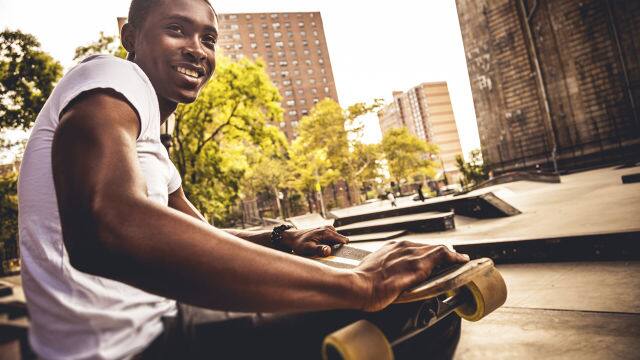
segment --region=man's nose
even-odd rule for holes
[[[194,60],[199,62],[206,59],[206,54],[203,48],[203,46],[198,39],[193,39],[187,43],[183,49],[183,55],[190,57]]]

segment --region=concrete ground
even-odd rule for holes
[[[477,323],[463,322],[462,334],[455,359],[535,359],[542,358],[565,359],[638,359],[640,352],[640,294],[640,262],[578,262],[573,263],[520,264],[502,265],[498,267],[506,281],[509,294],[505,305]]]
[[[477,323],[463,322],[462,335],[455,359],[537,359],[542,358],[565,359],[640,359],[640,262],[613,261],[609,262],[568,262],[498,265],[506,281],[509,294],[505,305]],[[606,168],[563,176],[560,185],[523,181],[489,187],[472,192],[478,194],[490,191],[520,210],[523,214],[504,218],[481,220],[456,216],[456,229],[444,232],[406,235],[400,238],[424,243],[471,244],[526,239],[540,239],[579,235],[615,233],[640,230],[640,183],[622,184],[621,176],[640,172],[639,166],[625,169]],[[339,211],[341,216],[390,207],[388,202],[384,201]],[[356,247],[373,250],[381,246],[382,242],[351,243]],[[415,203],[409,197],[399,199],[398,206],[411,206]]]

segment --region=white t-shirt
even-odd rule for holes
[[[54,133],[59,123],[59,114],[70,101],[85,91],[97,88],[110,88],[123,95],[136,109],[141,121],[141,131],[136,143],[138,160],[147,184],[148,198],[160,204],[168,205],[168,195],[179,188],[181,179],[160,139],[160,117],[158,101],[153,86],[143,71],[134,63],[111,56],[102,55],[89,58],[69,71],[56,87],[39,114],[26,148],[20,172],[18,188],[19,200],[19,233],[22,262],[22,279],[31,321],[30,342],[35,352],[44,359],[112,359],[127,358],[143,350],[162,330],[161,316],[176,314],[175,301],[153,295],[119,282],[81,272],[71,266],[63,240],[52,173],[51,152]]]

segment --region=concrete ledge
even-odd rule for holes
[[[559,174],[538,172],[509,172],[507,173],[501,174],[483,182],[475,186],[457,194],[454,196],[460,196],[475,190],[488,187],[490,186],[502,184],[519,181],[528,181],[548,183],[562,183]]]
[[[640,182],[640,173],[636,173],[634,174],[630,174],[621,176],[622,183],[625,184],[636,183]]]
[[[469,254],[472,258],[489,257],[497,264],[504,263],[556,262],[561,261],[617,261],[640,260],[640,230],[635,231],[597,234],[586,234],[537,239],[519,239],[472,243],[467,241],[462,244],[452,244],[456,251]]]

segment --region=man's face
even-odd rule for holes
[[[137,32],[135,46],[135,63],[139,65],[151,80],[159,99],[175,103],[190,103],[195,101],[200,90],[212,76],[215,68],[215,45],[218,35],[218,23],[212,8],[202,0],[165,0],[160,2],[156,8],[152,9]]]

